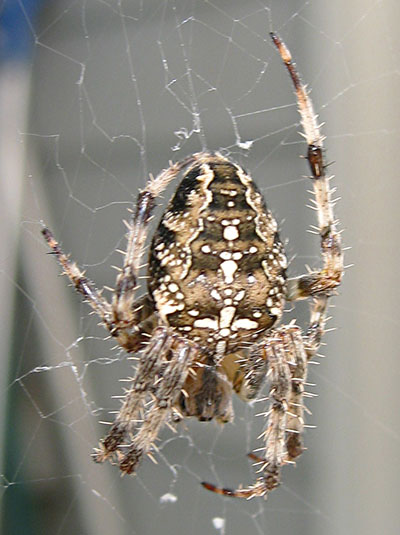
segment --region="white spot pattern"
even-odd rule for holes
[[[224,239],[230,241],[236,240],[239,236],[239,232],[237,228],[235,226],[231,225],[232,226],[227,226],[224,230],[223,235]]]
[[[229,284],[233,282],[233,276],[236,271],[237,271],[238,267],[237,263],[232,260],[229,260],[222,262],[220,266],[222,270],[225,282],[225,283]]]

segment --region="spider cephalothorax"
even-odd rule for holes
[[[279,484],[281,467],[302,454],[303,398],[308,361],[318,349],[325,324],[328,298],[341,281],[343,262],[339,235],[335,228],[332,206],[322,153],[322,140],[311,103],[296,71],[287,48],[275,34],[271,34],[294,83],[306,141],[317,210],[323,262],[322,269],[294,278],[286,278],[287,259],[277,230],[277,224],[250,176],[239,166],[220,154],[198,153],[170,166],[149,182],[139,195],[127,236],[128,241],[123,268],[117,278],[113,300],[110,304],[72,261],[65,255],[49,230],[44,228],[43,234],[71,281],[99,316],[110,333],[128,353],[141,352],[135,376],[113,425],[93,456],[98,463],[108,459],[119,464],[122,473],[133,473],[144,454],[150,454],[162,426],[192,415],[202,421],[215,419],[223,423],[233,419],[231,396],[233,390],[244,400],[255,399],[266,376],[270,383],[270,402],[261,455],[262,473],[253,486],[231,491],[203,482],[206,488],[221,494],[242,497],[265,496]],[[138,275],[151,217],[157,198],[169,182],[181,174],[182,179],[166,209],[151,242],[148,269],[148,294],[141,298],[136,297]],[[312,298],[310,323],[305,334],[294,324],[278,326],[286,301]]]

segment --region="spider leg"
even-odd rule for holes
[[[288,406],[286,426],[286,439],[287,461],[292,461],[302,453],[304,449],[302,440],[302,436],[304,429],[304,404],[303,400],[304,390],[304,384],[307,378],[307,355],[300,327],[294,326],[290,326],[286,328],[286,332],[289,342],[286,347],[288,362],[291,372],[291,387],[288,399]],[[264,464],[266,460],[250,452],[247,456],[258,463]],[[283,341],[286,341],[284,336]]]
[[[326,176],[325,171],[327,166],[324,161],[323,154],[323,140],[314,110],[306,89],[300,78],[290,53],[286,46],[276,34],[271,33],[271,37],[280,54],[292,80],[295,89],[300,116],[305,138],[308,146],[307,157],[311,171],[311,176],[315,198],[314,201],[318,219],[318,229],[321,239],[321,251],[323,262],[323,268],[319,271],[309,273],[288,281],[287,299],[292,300],[305,299],[311,296],[323,294],[330,295],[335,288],[340,284],[343,272],[343,255],[341,245],[340,233],[336,230],[333,212],[334,203],[331,199],[331,192],[329,184],[330,177]]]
[[[328,304],[328,300],[340,283],[343,273],[343,254],[341,244],[340,234],[336,229],[333,211],[334,203],[331,198],[331,192],[328,181],[333,177],[326,176],[325,171],[327,166],[324,161],[323,154],[323,139],[311,101],[292,60],[290,52],[280,38],[272,32],[271,37],[280,54],[282,59],[286,66],[295,88],[300,116],[305,138],[308,146],[307,157],[311,171],[311,178],[315,197],[314,202],[318,220],[318,232],[321,238],[321,251],[323,266],[320,271],[312,272],[287,280],[287,300],[295,300],[313,298],[309,326],[304,339],[305,348],[309,359],[315,354],[320,345],[326,321],[326,312]]]
[[[287,329],[287,335],[289,339],[289,345],[285,348],[290,359],[289,364],[291,371],[291,387],[288,402],[288,407],[286,427],[286,439],[287,461],[292,461],[302,454],[304,447],[303,442],[304,420],[304,403],[303,399],[304,393],[304,384],[307,378],[307,355],[300,327],[292,326]]]
[[[152,386],[161,367],[163,360],[170,351],[172,343],[172,338],[166,328],[157,328],[154,333],[149,344],[142,353],[140,359],[132,385],[126,394],[125,399],[120,411],[107,436],[101,440],[99,448],[94,450],[93,459],[97,462],[102,462],[111,457],[125,440],[127,435],[130,431],[137,415],[142,408]]]
[[[112,309],[114,321],[120,324],[122,328],[124,323],[130,325],[136,322],[133,307],[135,292],[138,287],[138,277],[148,233],[148,229],[156,204],[156,200],[169,184],[179,173],[183,169],[194,161],[198,155],[193,155],[189,157],[171,165],[168,169],[163,170],[155,179],[151,177],[144,189],[139,192],[130,223],[126,223],[128,229],[126,250],[124,254],[124,261],[122,269],[117,277],[114,297],[112,303]]]
[[[97,289],[93,282],[88,279],[85,274],[69,256],[62,249],[50,230],[46,227],[42,229],[42,233],[47,243],[63,269],[63,273],[67,276],[74,286],[77,291],[82,295],[91,307],[98,315],[111,334],[117,338],[120,345],[130,352],[139,350],[144,340],[143,332],[149,332],[154,328],[152,319],[153,307],[149,300],[148,296],[144,296],[131,304],[131,319],[132,323],[127,330],[128,325],[123,325],[124,329],[120,329],[120,324],[117,324],[112,312],[112,307],[108,301],[104,298],[101,291]]]
[[[293,412],[293,404],[298,402],[302,406],[302,385],[304,381],[302,377],[297,377],[302,362],[304,369],[306,361],[301,336],[297,334],[300,330],[296,327],[283,327],[270,333],[268,338],[264,342],[265,358],[269,365],[270,387],[269,395],[270,403],[270,408],[266,414],[268,418],[267,427],[260,437],[264,440],[264,454],[262,458],[263,465],[261,469],[262,475],[254,484],[246,488],[239,488],[235,490],[221,488],[209,483],[203,482],[202,485],[207,489],[220,494],[233,497],[250,499],[256,496],[267,496],[271,490],[275,489],[280,483],[281,468],[291,457],[297,445],[293,442],[292,435],[297,435],[300,430],[293,427],[294,421],[299,420],[295,425],[302,430],[302,413],[300,408],[296,406]],[[288,434],[288,421],[291,427]],[[292,451],[288,453],[288,444]],[[300,355],[296,354],[300,348]]]
[[[325,325],[327,320],[326,313],[328,302],[328,296],[321,295],[313,298],[313,302],[311,303],[310,318],[307,330],[303,338],[304,345],[307,355],[307,359],[310,360],[317,352],[321,344],[322,335],[325,333]]]
[[[189,372],[192,363],[198,351],[197,347],[185,339],[179,338],[178,336],[170,334],[170,338],[173,342],[170,346],[170,357],[158,379],[156,387],[152,394],[153,402],[149,410],[145,413],[142,425],[127,448],[122,450],[122,446],[119,452],[119,466],[122,472],[130,474],[134,472],[137,465],[143,454],[149,453],[163,425],[170,419],[176,400],[180,393]],[[162,356],[158,354],[158,359]]]
[[[238,372],[233,380],[234,389],[242,400],[249,401],[255,398],[265,380],[268,369],[268,364],[263,346],[260,344],[253,344],[249,350],[239,352],[236,358],[236,362],[240,365]]]
[[[41,231],[47,243],[63,269],[64,274],[66,274],[76,289],[87,301],[92,308],[100,317],[106,326],[111,330],[113,328],[111,311],[111,307],[107,300],[102,296],[102,292],[97,289],[93,283],[85,276],[84,272],[80,270],[76,263],[70,260],[68,255],[63,252],[59,244],[51,232],[48,228],[43,228]]]

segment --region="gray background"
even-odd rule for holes
[[[337,2],[181,1],[59,1],[46,4],[37,27],[30,93],[29,123],[19,124],[12,133],[24,152],[19,209],[13,211],[3,195],[5,225],[19,233],[19,249],[7,242],[13,231],[4,232],[0,271],[4,306],[2,365],[7,388],[8,415],[4,429],[3,526],[7,533],[108,534],[203,533],[250,534],[395,534],[398,528],[399,430],[398,272],[399,126],[399,6],[394,0]],[[89,453],[105,429],[97,422],[108,418],[107,411],[119,405],[109,397],[120,394],[118,379],[131,374],[125,355],[114,350],[88,309],[66,284],[40,238],[40,220],[47,222],[63,245],[99,285],[113,285],[115,273],[110,266],[121,262],[115,250],[123,246],[123,218],[149,172],[155,173],[173,161],[202,148],[225,149],[253,175],[282,226],[282,235],[290,240],[291,274],[303,273],[305,264],[318,265],[318,238],[305,233],[315,214],[306,208],[310,183],[302,177],[309,171],[299,156],[304,154],[293,93],[286,73],[266,34],[272,29],[279,31],[293,53],[325,128],[327,153],[341,200],[336,209],[350,250],[346,255],[347,270],[330,326],[339,329],[326,335],[325,359],[310,370],[318,398],[309,401],[309,423],[318,427],[306,433],[307,450],[295,468],[284,469],[283,485],[265,501],[240,502],[206,493],[197,482],[204,479],[229,486],[251,482],[254,473],[244,454],[256,446],[261,420],[253,415],[263,409],[236,404],[236,421],[222,430],[215,424],[189,422],[174,435],[168,429],[161,435],[159,465],[144,462],[137,477],[121,479],[115,468],[91,464]],[[202,129],[182,139],[194,129],[193,114],[198,111]],[[242,142],[254,141],[250,151],[237,146],[237,131]],[[175,503],[159,503],[167,492],[178,498]],[[225,528],[215,529],[212,518],[225,518]],[[297,307],[297,316],[305,322],[307,305]],[[236,117],[236,132],[228,110]],[[7,329],[15,335],[7,343]]]

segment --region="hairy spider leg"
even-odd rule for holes
[[[303,442],[304,420],[304,387],[307,377],[307,354],[303,339],[301,330],[298,326],[292,325],[293,326],[283,327],[282,340],[285,345],[285,349],[288,355],[287,358],[291,373],[291,388],[288,400],[288,406],[286,428],[286,440],[287,458],[286,462],[294,461],[304,450]],[[265,459],[251,452],[248,456],[259,464],[264,465]]]
[[[282,327],[271,332],[260,344],[264,344],[265,357],[269,367],[268,376],[270,380],[269,398],[270,402],[269,410],[264,414],[267,418],[267,425],[265,431],[258,437],[264,439],[263,456],[250,456],[262,465],[260,469],[262,476],[258,478],[254,485],[244,488],[232,489],[222,488],[206,482],[201,483],[205,488],[219,494],[233,497],[250,499],[257,496],[265,497],[280,484],[282,466],[291,461],[302,452],[301,435],[304,426],[303,413],[303,389],[306,373],[306,357],[300,330],[297,326]]]
[[[305,299],[311,296],[328,295],[340,284],[343,272],[343,256],[340,235],[336,228],[333,212],[334,203],[331,199],[332,191],[329,186],[329,181],[332,177],[325,174],[326,165],[323,156],[323,136],[321,135],[316,115],[306,89],[297,72],[290,53],[283,41],[275,34],[271,32],[271,37],[280,54],[294,84],[300,116],[305,138],[308,146],[307,153],[307,159],[309,163],[312,175],[313,190],[315,197],[314,202],[318,220],[318,232],[321,238],[321,253],[323,261],[323,267],[321,271],[308,273],[293,279],[289,279],[287,297],[290,300]]]
[[[47,243],[53,252],[63,269],[63,273],[68,276],[75,288],[86,300],[92,308],[100,317],[109,330],[113,330],[114,326],[112,320],[111,306],[103,296],[101,291],[96,288],[93,282],[86,277],[84,271],[80,270],[76,263],[70,260],[69,256],[65,254],[49,229],[45,227],[41,231]]]
[[[139,192],[130,223],[126,223],[128,229],[127,238],[127,245],[122,269],[117,276],[115,292],[112,303],[112,310],[115,322],[123,328],[124,324],[134,324],[136,320],[134,310],[135,291],[138,287],[138,278],[148,233],[149,224],[156,205],[156,200],[169,184],[179,173],[185,167],[191,163],[195,154],[174,164],[171,163],[170,167],[164,170],[155,178],[150,177],[144,189]]]
[[[145,339],[142,333],[151,330],[152,321],[151,320],[153,309],[147,296],[142,297],[132,303],[131,318],[131,324],[128,331],[126,323],[120,324],[115,321],[112,306],[102,294],[103,290],[98,290],[94,283],[86,277],[85,272],[80,269],[74,261],[70,260],[69,255],[65,254],[50,230],[45,227],[42,231],[43,236],[56,257],[63,269],[63,273],[67,276],[75,288],[101,319],[106,328],[110,331],[111,335],[116,337],[119,344],[129,352],[136,351],[141,347]]]
[[[292,326],[287,329],[284,339],[286,342],[286,350],[290,356],[288,360],[291,373],[291,387],[288,400],[288,406],[286,434],[287,461],[294,461],[297,457],[301,455],[304,449],[303,441],[304,421],[304,387],[307,377],[307,355],[301,330],[298,326]]]
[[[93,457],[95,462],[103,462],[112,456],[126,439],[127,435],[132,431],[132,426],[142,409],[157,376],[161,372],[164,362],[159,356],[168,354],[172,344],[173,340],[166,328],[159,328],[154,333],[145,350],[142,351],[133,382],[131,387],[127,393],[120,411],[115,421],[106,436],[101,441],[99,447],[94,450]]]
[[[150,452],[162,427],[170,418],[177,398],[181,393],[182,388],[198,351],[197,346],[188,340],[177,336],[170,330],[167,335],[173,340],[168,351],[164,350],[158,354],[158,359],[163,360],[165,365],[155,384],[155,388],[152,393],[153,403],[145,413],[142,425],[126,449],[122,447],[119,453],[119,466],[122,472],[129,474],[133,473],[142,456]],[[159,328],[153,336],[163,335],[164,328]]]
[[[304,299],[312,297],[309,325],[304,340],[307,353],[309,359],[315,355],[320,345],[326,322],[326,313],[328,305],[328,298],[341,282],[344,268],[340,234],[336,229],[333,210],[335,202],[330,198],[333,191],[329,186],[329,182],[332,176],[326,176],[325,171],[327,167],[323,155],[323,139],[311,101],[296,69],[289,51],[286,46],[276,34],[271,33],[271,37],[280,54],[282,59],[286,66],[295,88],[300,116],[305,138],[308,146],[307,159],[312,173],[311,177],[315,199],[313,199],[313,208],[317,211],[318,223],[318,232],[321,238],[321,253],[324,267],[318,272],[311,272],[296,278],[288,280],[287,300],[293,300]]]

